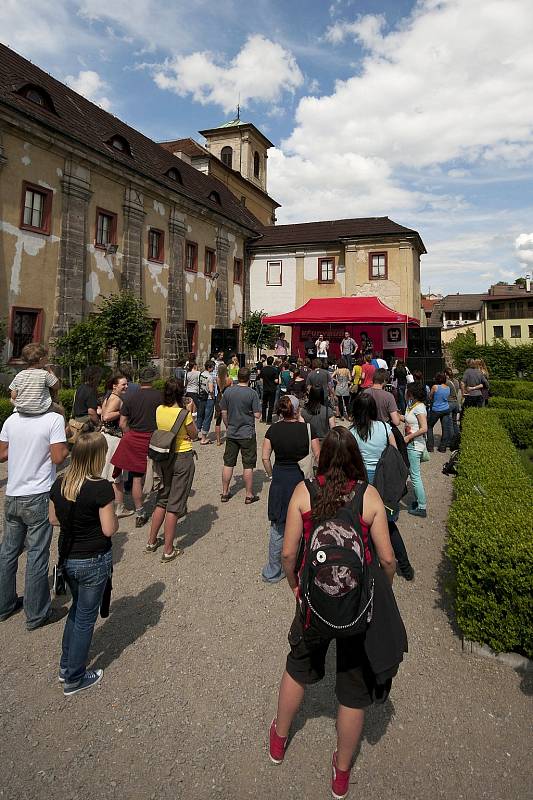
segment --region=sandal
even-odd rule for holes
[[[254,496],[245,498],[245,503],[246,505],[251,504],[256,502],[260,500],[259,496],[255,495]]]
[[[203,446],[212,444],[213,443],[209,440],[204,440],[206,441],[200,441],[200,445],[202,445]]]
[[[227,494],[221,494],[220,497],[222,503],[224,503],[228,502],[231,498],[232,495],[229,493]]]
[[[170,562],[183,553],[183,550],[174,547],[172,553],[168,555],[164,553],[163,554],[161,558],[161,562],[164,563]]]
[[[155,543],[153,544],[147,544],[145,548],[145,552],[150,553],[154,552],[164,543],[163,539],[159,538],[157,538]]]

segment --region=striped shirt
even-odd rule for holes
[[[49,389],[58,383],[58,378],[46,370],[35,368],[31,368],[20,371],[16,374],[8,389],[16,391],[16,398],[15,402],[17,411],[30,415],[38,415],[43,413],[50,408],[52,401]]]

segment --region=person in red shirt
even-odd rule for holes
[[[373,379],[376,368],[371,362],[372,358],[371,353],[365,356],[364,362],[362,366],[362,377],[360,386],[363,389],[370,387],[373,383]]]

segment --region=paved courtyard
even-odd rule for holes
[[[1,682],[0,793],[1,800],[85,800],[89,798],[127,800],[278,798],[329,798],[329,767],[334,741],[335,706],[332,675],[308,692],[283,766],[272,766],[266,752],[267,729],[275,712],[277,689],[287,650],[286,634],[295,607],[286,582],[270,587],[258,579],[267,546],[266,506],[268,487],[259,471],[255,481],[262,502],[245,507],[242,482],[229,504],[219,505],[222,449],[212,446],[200,450],[189,517],[180,529],[184,554],[171,564],[161,564],[158,554],[143,554],[148,529],[136,530],[131,520],[123,520],[114,541],[114,589],[110,618],[98,622],[93,641],[92,664],[106,669],[101,687],[65,700],[56,678],[63,622],[28,634],[20,613],[0,625]],[[352,775],[351,797],[371,800],[429,798],[524,800],[532,796],[531,730],[531,685],[515,671],[498,663],[462,654],[459,637],[448,614],[445,590],[447,575],[443,558],[444,526],[453,480],[441,474],[443,456],[437,452],[423,468],[429,497],[428,519],[415,519],[402,512],[399,524],[417,574],[412,584],[397,577],[394,589],[408,630],[409,649],[388,701],[367,714],[362,745]],[[2,464],[0,483],[4,491],[6,469]]]

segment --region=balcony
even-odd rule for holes
[[[509,307],[502,309],[494,309],[487,305],[486,318],[488,320],[524,319],[533,318],[533,308],[524,308],[526,307],[510,309]]]

